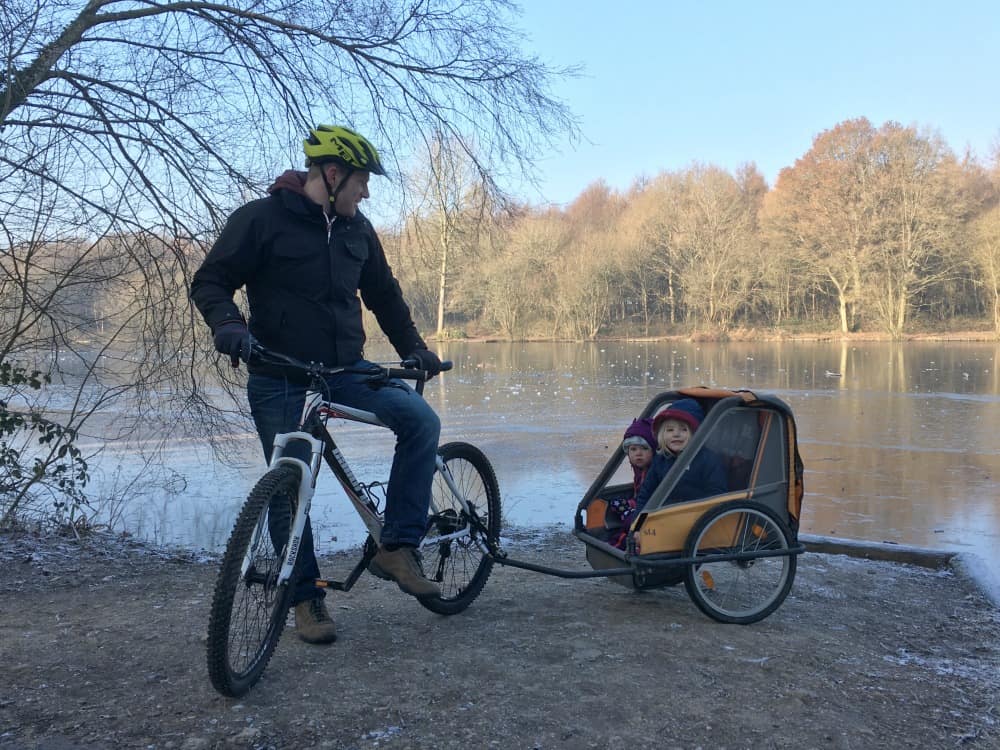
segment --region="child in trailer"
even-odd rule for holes
[[[619,548],[624,548],[625,539],[630,523],[624,521],[633,517],[636,506],[636,497],[652,463],[656,443],[653,433],[652,420],[648,418],[634,420],[625,432],[622,447],[633,470],[633,490],[630,496],[614,498],[609,502],[608,513],[608,520],[613,524],[617,521],[620,527],[612,529],[608,542]]]
[[[685,398],[677,401],[659,412],[653,419],[653,431],[659,450],[654,456],[635,498],[635,508],[621,518],[626,530],[617,537],[615,546],[624,549],[628,529],[639,512],[644,508],[650,497],[673,466],[704,418],[704,412],[695,399]],[[708,450],[701,450],[694,458],[667,498],[669,504],[713,496],[727,491],[726,477],[721,463]]]
[[[660,450],[656,455],[636,498],[636,512],[642,510],[649,498],[672,467],[704,419],[704,412],[695,399],[685,398],[675,402],[654,417],[653,428]],[[703,498],[727,492],[726,475],[721,462],[709,451],[702,450],[694,458],[668,497],[668,504]]]

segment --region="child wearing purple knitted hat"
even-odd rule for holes
[[[627,456],[634,473],[634,496],[640,487],[652,460],[656,444],[653,432],[652,420],[648,418],[634,420],[625,433],[621,448]]]
[[[633,489],[631,496],[616,498],[610,501],[609,507],[622,526],[614,532],[609,541],[613,546],[623,548],[626,535],[635,511],[637,494],[645,478],[653,459],[656,443],[653,432],[652,420],[648,418],[634,419],[625,432],[621,448],[627,456],[633,471]]]

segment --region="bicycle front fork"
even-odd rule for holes
[[[296,512],[292,522],[281,568],[278,575],[277,585],[281,585],[291,579],[315,490],[315,480],[319,467],[323,450],[323,442],[304,432],[292,432],[275,435],[270,469],[282,464],[299,467],[300,475]],[[300,459],[282,455],[289,443],[294,441],[304,441],[310,446],[311,452],[309,464]]]

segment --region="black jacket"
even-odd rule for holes
[[[372,224],[359,212],[353,219],[337,218],[329,230],[321,208],[302,192],[306,173],[287,171],[270,187],[268,197],[245,204],[233,213],[193,279],[190,296],[212,330],[225,321],[243,319],[232,295],[245,285],[250,309],[249,330],[262,345],[306,361],[321,362],[330,366],[350,364],[362,357],[365,340],[360,306],[363,299],[401,358],[426,345],[418,333]],[[249,371],[276,374],[272,369],[250,365]]]

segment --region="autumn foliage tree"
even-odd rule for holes
[[[774,250],[780,253],[794,253],[804,265],[835,296],[840,330],[845,334],[857,325],[863,295],[862,286],[863,269],[871,250],[879,201],[874,172],[876,165],[872,155],[875,130],[866,118],[844,122],[816,137],[810,150],[792,166],[781,171],[774,189],[768,197],[765,221],[769,228]]]

